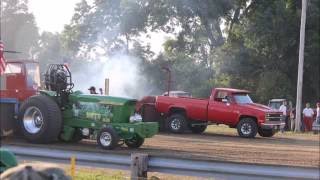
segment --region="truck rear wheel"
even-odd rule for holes
[[[258,128],[258,132],[261,137],[271,137],[277,132],[275,130],[271,129],[264,129]]]
[[[119,137],[116,131],[111,127],[105,127],[107,128],[102,128],[99,132],[97,138],[97,142],[101,148],[109,150],[113,149],[118,146],[119,141]]]
[[[142,138],[138,136],[135,137],[131,139],[127,139],[123,142],[130,148],[139,148],[144,142],[144,138]]]
[[[168,119],[167,124],[167,128],[170,132],[175,133],[182,133],[186,130],[187,124],[185,116],[184,116],[180,114],[172,114]]]
[[[38,96],[33,96],[27,99],[21,106],[19,112],[19,122],[22,133],[27,140],[34,143],[48,143],[56,140],[61,132],[62,126],[62,120],[60,108],[58,107],[57,103],[48,97],[43,95],[36,95]]]
[[[192,132],[196,134],[200,134],[204,132],[206,130],[207,126],[208,125],[193,125],[195,126],[190,125],[190,127],[189,127]]]
[[[237,130],[240,137],[249,138],[254,138],[256,136],[258,129],[257,124],[254,119],[250,118],[245,118],[241,119],[237,126]]]

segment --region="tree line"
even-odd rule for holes
[[[7,55],[33,58],[39,61],[42,69],[49,63],[60,63],[66,61],[71,64],[75,69],[85,63],[94,60],[93,53],[102,56],[111,56],[118,53],[129,55],[141,59],[140,70],[151,86],[158,88],[151,94],[160,94],[166,90],[167,76],[162,67],[169,67],[172,73],[171,89],[190,91],[196,97],[208,97],[211,87],[229,87],[245,89],[252,91],[254,99],[258,102],[265,103],[272,98],[286,98],[295,102],[296,93],[301,6],[301,1],[289,0],[143,0],[99,0],[89,1],[83,0],[76,5],[71,22],[65,26],[61,33],[42,32],[40,35],[33,14],[28,11],[28,0],[3,0],[2,4],[1,35],[7,49],[25,52],[18,55]],[[320,9],[320,0],[309,0],[307,10],[304,75],[303,98],[304,102],[314,102],[320,99]],[[143,34],[147,36],[151,32],[162,32],[172,34],[171,38],[162,43],[163,51],[159,53],[152,52],[150,45],[145,43],[140,39]]]

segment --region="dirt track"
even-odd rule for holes
[[[278,134],[271,138],[262,138],[258,136],[254,139],[249,139],[239,138],[235,132],[236,131],[229,131],[222,133],[218,132],[214,133],[211,131],[201,135],[187,134],[160,134],[155,136],[154,138],[146,139],[145,144],[138,150],[130,150],[124,146],[112,151],[106,151],[99,148],[94,141],[83,141],[78,144],[74,144],[58,143],[46,145],[41,145],[27,144],[24,140],[18,139],[7,139],[1,142],[7,144],[20,144],[26,146],[41,146],[64,149],[88,151],[110,152],[125,153],[125,154],[135,152],[147,153],[151,155],[172,156],[210,160],[242,162],[287,165],[311,167],[320,167],[320,136],[318,135],[304,134],[300,136],[296,134]]]

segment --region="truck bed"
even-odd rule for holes
[[[165,113],[169,112],[171,108],[182,108],[186,110],[187,115],[190,119],[206,121],[207,119],[207,115],[208,99],[193,98],[187,97],[175,97],[161,96],[157,96],[156,102],[155,106],[159,113]]]

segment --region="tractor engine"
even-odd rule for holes
[[[56,91],[58,95],[59,95],[64,92],[70,92],[74,85],[72,82],[71,74],[70,71],[67,66],[66,66],[62,64],[50,64],[45,74],[45,88],[48,90],[52,91]]]
[[[69,69],[66,65],[60,64],[50,64],[48,67],[46,72],[44,76],[45,80],[44,81],[45,85],[45,89],[51,91],[55,91],[56,93],[57,99],[58,97],[57,101],[60,107],[64,107],[69,101],[69,96],[71,92],[72,94],[72,88],[75,86],[72,82],[72,78],[71,73]]]

